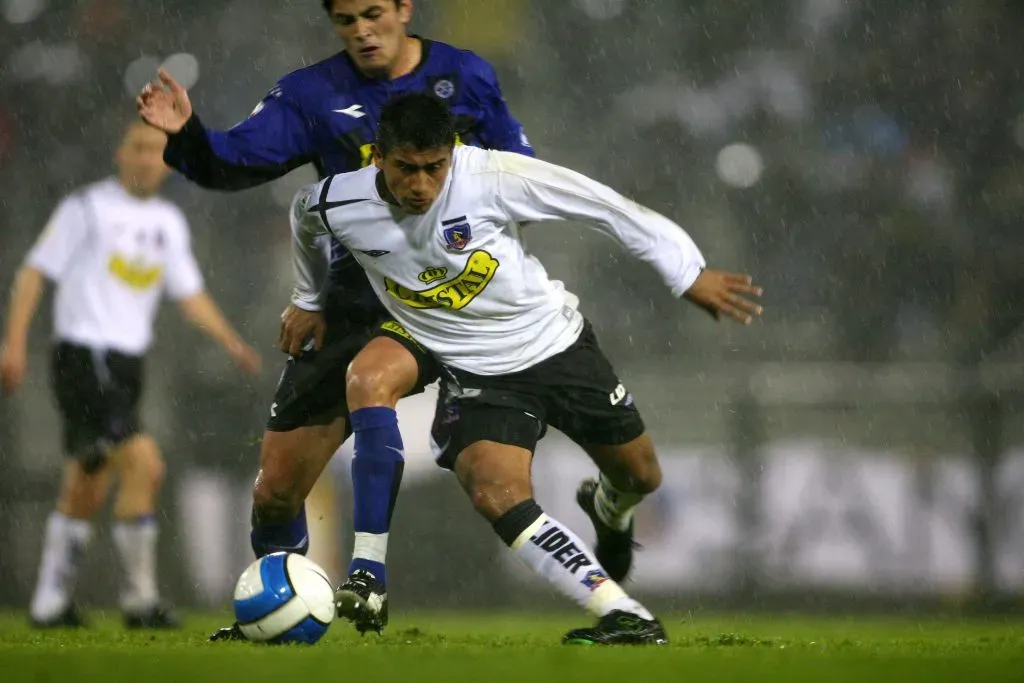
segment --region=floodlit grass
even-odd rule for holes
[[[1024,621],[1007,620],[814,618],[783,616],[671,616],[664,619],[672,644],[663,648],[627,648],[565,647],[559,641],[563,632],[587,622],[579,617],[496,614],[395,614],[384,636],[358,636],[347,623],[336,622],[322,642],[314,646],[264,647],[247,643],[207,643],[207,635],[230,618],[191,614],[179,632],[126,632],[117,620],[93,613],[95,628],[78,631],[36,631],[27,627],[24,614],[0,614],[0,679],[15,682],[131,681],[135,683],[175,683],[274,681],[302,682],[464,681],[523,683],[593,681],[779,681],[852,681],[874,683],[913,681],[1013,681],[1024,683]]]

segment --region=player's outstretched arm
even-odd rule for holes
[[[684,297],[708,311],[717,318],[722,313],[747,324],[753,315],[760,315],[761,307],[742,298],[741,294],[760,295],[761,290],[753,285],[750,276],[705,269],[705,260],[698,247],[683,228],[655,211],[629,200],[613,189],[577,172],[546,162],[517,155],[495,152],[491,154],[498,169],[499,196],[511,219],[520,222],[555,221],[579,221],[609,236],[624,249],[654,267],[675,296]]]
[[[260,354],[244,341],[223,315],[220,309],[211,297],[204,290],[178,300],[179,306],[184,316],[194,325],[208,335],[222,347],[243,372],[252,375],[259,374],[262,364]]]
[[[271,90],[248,118],[227,131],[207,130],[194,112],[186,89],[161,68],[156,79],[145,86],[136,101],[138,111],[143,120],[168,134],[168,143],[164,153],[165,162],[199,185],[207,188],[231,191],[245,189],[273,180],[312,160],[308,126],[292,100],[280,85]]]
[[[4,394],[13,394],[21,384],[26,373],[28,361],[27,344],[28,332],[44,288],[45,280],[44,276],[38,269],[25,265],[17,272],[10,297],[2,345],[0,349],[0,388]]]
[[[171,222],[167,244],[164,283],[165,293],[177,302],[185,318],[204,332],[225,349],[234,362],[247,374],[258,374],[261,368],[261,360],[258,352],[246,343],[228,322],[212,298],[205,292],[203,278],[191,247],[190,232],[185,217],[179,212],[177,221]]]
[[[733,273],[705,268],[682,296],[706,311],[719,321],[723,315],[746,325],[752,323],[755,316],[761,316],[764,307],[751,301],[743,295],[760,297],[763,292],[762,288],[753,284],[751,275]]]

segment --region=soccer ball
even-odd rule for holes
[[[293,553],[279,552],[264,556],[252,564],[241,574],[234,591],[234,614],[242,632],[251,642],[315,644],[326,632],[335,614],[334,589],[324,570],[306,557]]]

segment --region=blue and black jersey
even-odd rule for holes
[[[206,130],[195,114],[180,132],[169,136],[164,161],[201,187],[231,191],[249,188],[277,178],[310,162],[321,177],[358,169],[370,162],[370,151],[382,107],[393,96],[410,92],[428,92],[450,103],[461,143],[534,155],[520,123],[510,113],[491,65],[474,53],[422,38],[422,59],[411,73],[393,80],[368,78],[356,69],[345,51],[283,77],[267,94],[248,118],[227,131]],[[379,306],[362,270],[341,245],[331,241],[330,300],[332,306]]]

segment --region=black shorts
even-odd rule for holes
[[[532,452],[549,425],[559,430],[579,445],[622,445],[644,434],[645,426],[636,406],[601,349],[589,322],[585,322],[583,330],[576,342],[564,351],[528,369],[508,375],[483,376],[448,367],[443,369],[437,407],[431,434],[438,465],[453,470],[455,460],[460,452],[477,441],[490,441],[522,447]]]
[[[438,379],[438,366],[433,356],[396,322],[375,314],[360,316],[358,312],[344,316],[328,316],[327,327],[322,349],[303,352],[299,357],[289,357],[276,389],[266,427],[268,431],[290,431],[300,427],[329,424],[339,417],[346,418],[346,439],[350,433],[346,395],[346,373],[349,365],[362,348],[374,337],[385,336],[398,341],[414,356],[419,368],[419,375],[415,388],[407,395],[412,395],[422,392],[425,386]]]
[[[63,439],[65,452],[69,457],[88,458],[99,449],[103,452],[141,431],[141,422],[138,411],[143,385],[143,358],[111,351],[104,351],[60,341],[53,349],[51,367],[51,383],[63,424]]]

